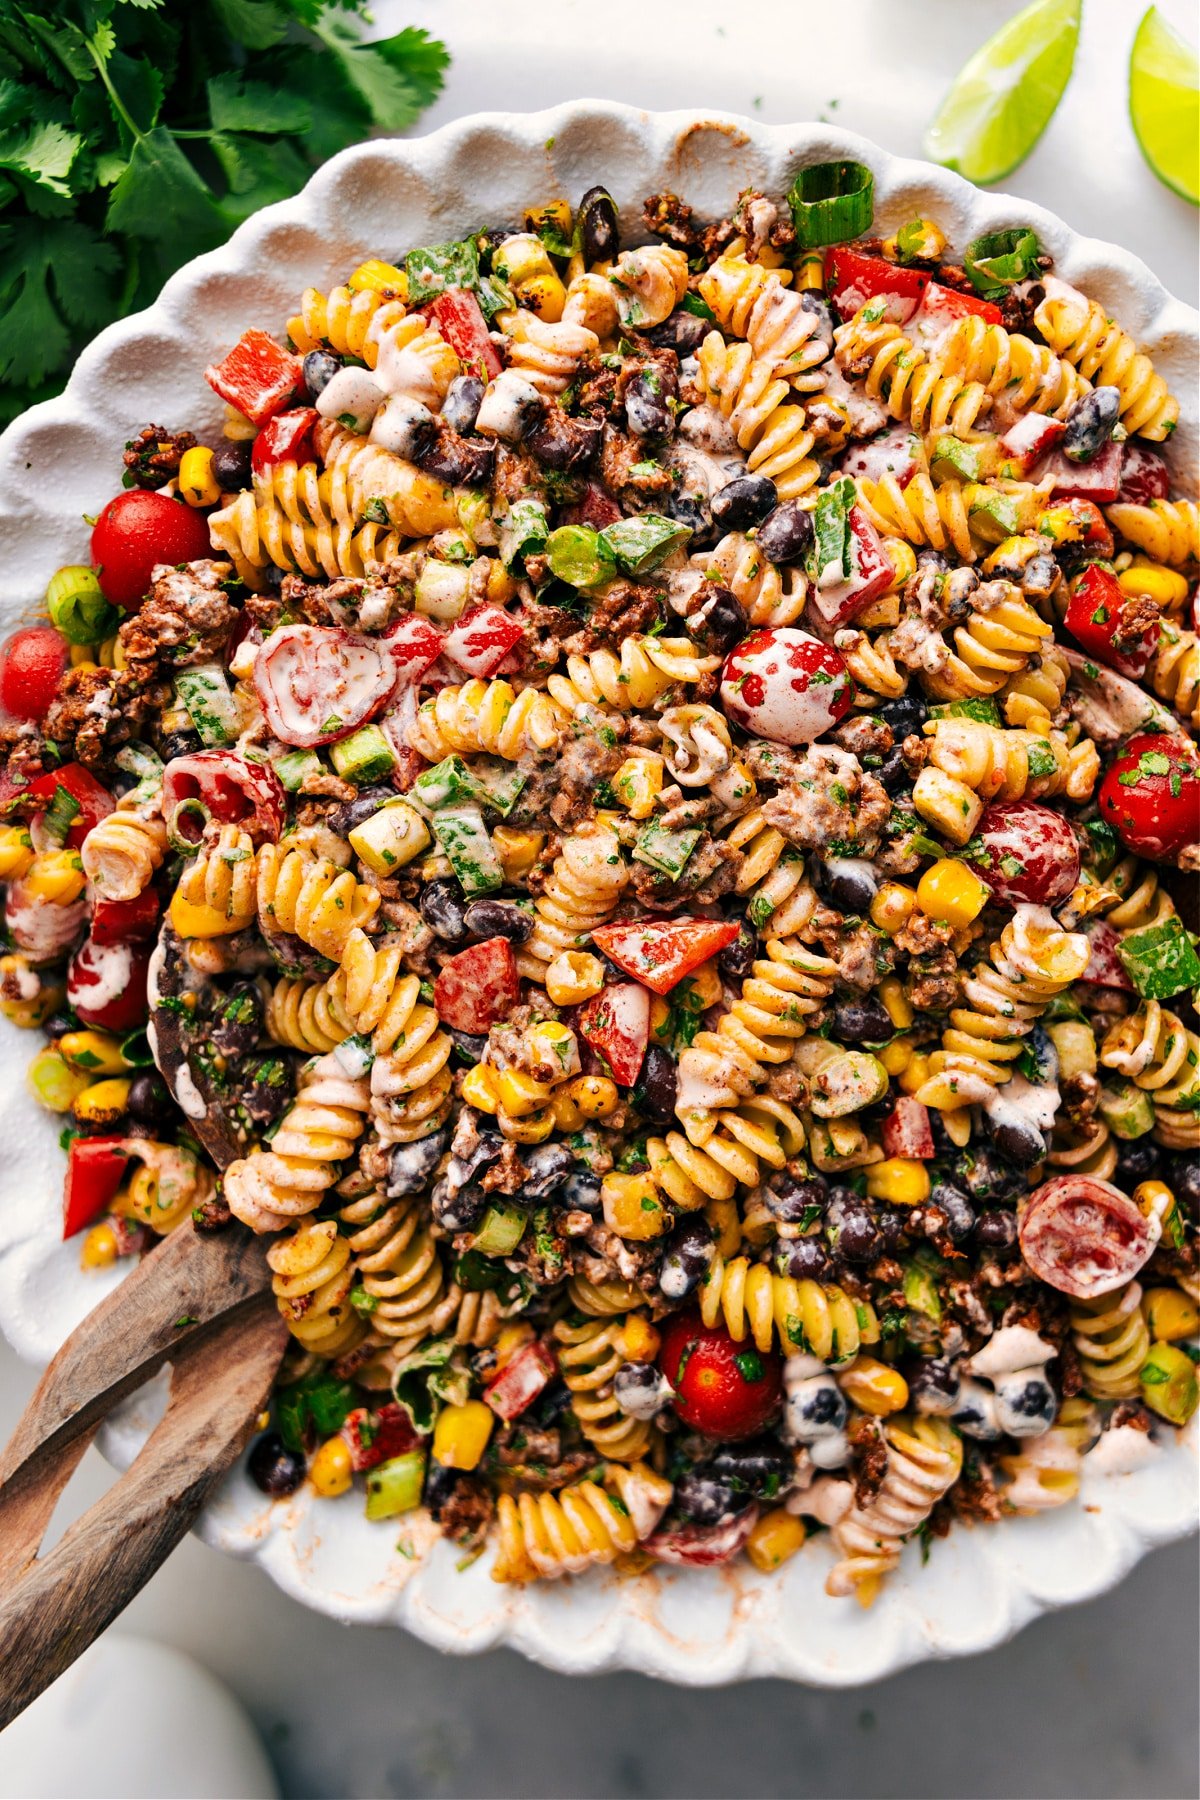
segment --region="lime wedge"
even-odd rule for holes
[[[980,184],[993,183],[1009,173],[1027,157],[1051,119],[1071,76],[1080,28],[1081,0],[1037,0],[1011,19],[973,55],[953,83],[923,141],[927,156]]]
[[[1143,16],[1134,40],[1130,63],[1129,104],[1134,131],[1146,161],[1163,182],[1185,198],[1200,205],[1200,70],[1196,53],[1153,6]]]

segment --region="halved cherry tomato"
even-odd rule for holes
[[[1135,990],[1133,983],[1117,954],[1120,938],[1118,931],[1105,920],[1090,920],[1082,928],[1090,944],[1090,958],[1081,980],[1094,985],[1119,989],[1132,994]]]
[[[887,475],[892,475],[901,489],[905,488],[925,462],[924,448],[921,438],[906,425],[895,425],[870,439],[852,444],[842,458],[839,474],[854,479],[866,478],[876,482]]]
[[[186,800],[198,800],[216,822],[240,824],[256,843],[279,838],[286,812],[286,795],[277,775],[269,763],[252,761],[229,750],[210,749],[171,759],[164,768],[162,803],[164,816],[170,824],[179,805]],[[186,814],[173,822],[182,835],[199,839],[203,827],[197,818],[190,827]]]
[[[620,508],[596,482],[587,482],[584,487],[580,500],[573,505],[564,508],[560,515],[563,523],[584,524],[599,532],[615,522],[621,517]]]
[[[783,1359],[774,1351],[759,1353],[750,1337],[737,1343],[722,1326],[705,1326],[697,1312],[673,1315],[663,1324],[659,1366],[674,1390],[674,1408],[682,1423],[715,1439],[738,1440],[762,1430],[779,1408],[783,1391]]]
[[[1030,801],[997,802],[986,807],[975,836],[963,853],[996,898],[1014,906],[1019,903],[1050,905],[1067,897],[1079,880],[1081,862],[1079,841],[1069,820],[1049,806]]]
[[[263,330],[249,329],[222,361],[205,369],[205,379],[218,395],[259,426],[288,407],[295,393],[303,389],[302,359],[284,349]]]
[[[129,1159],[123,1139],[115,1136],[98,1136],[89,1138],[77,1137],[71,1141],[68,1152],[68,1164],[63,1193],[63,1240],[68,1239],[88,1224],[113,1201],[121,1185]]]
[[[648,990],[636,982],[609,985],[578,1008],[573,1023],[585,1042],[603,1059],[618,1085],[631,1088],[637,1080],[644,1060],[649,1037],[650,1003]]]
[[[472,946],[447,960],[434,982],[434,1003],[440,1021],[452,1028],[474,1035],[486,1034],[491,1025],[507,1018],[519,995],[519,979],[513,947],[508,939],[497,936]]]
[[[395,661],[377,639],[336,627],[292,624],[275,631],[260,651],[254,665],[254,684],[269,728],[283,744],[309,748],[343,739],[372,718],[385,706],[396,685],[398,673]]]
[[[396,1402],[388,1402],[377,1409],[356,1408],[349,1413],[343,1423],[339,1434],[349,1447],[351,1465],[356,1472],[366,1471],[393,1457],[407,1453],[422,1442],[407,1411]]]
[[[1049,537],[1057,543],[1080,545],[1096,559],[1103,561],[1112,558],[1115,545],[1113,533],[1099,507],[1092,501],[1079,496],[1062,496],[1040,514],[1037,526],[1039,533]]]
[[[1037,1278],[1059,1291],[1080,1299],[1097,1297],[1127,1284],[1153,1253],[1158,1234],[1134,1201],[1106,1180],[1075,1174],[1055,1177],[1034,1190],[1019,1212],[1019,1239],[1024,1259]]]
[[[105,947],[123,943],[148,941],[156,936],[163,903],[161,894],[154,887],[149,887],[133,899],[124,901],[97,899],[93,906],[90,924],[90,935],[94,944]]]
[[[313,430],[320,416],[315,408],[305,407],[287,411],[267,420],[254,440],[251,456],[252,470],[259,472],[276,463],[290,461],[301,465],[314,459]]]
[[[92,533],[90,554],[103,595],[112,603],[136,612],[148,593],[154,566],[161,564],[173,566],[207,557],[212,553],[206,516],[183,502],[157,491],[131,489],[116,496],[102,509]]]
[[[851,707],[856,687],[842,653],[806,632],[790,627],[768,627],[750,634],[732,649],[723,666],[720,691],[721,703],[726,715],[752,735],[791,745],[812,743],[827,735]]]
[[[557,1364],[553,1352],[540,1339],[523,1347],[484,1388],[482,1398],[503,1421],[509,1422],[525,1411],[538,1397],[557,1373]]]
[[[1170,492],[1170,473],[1165,460],[1160,453],[1134,440],[1125,441],[1118,498],[1122,503],[1148,505],[1154,501],[1167,499]]]
[[[67,848],[79,848],[93,827],[114,810],[114,801],[108,791],[81,763],[68,763],[38,777],[22,791],[25,796],[36,797],[47,807],[53,802],[57,790],[60,786],[75,800],[80,809],[66,833],[65,844]]]
[[[496,672],[523,637],[523,629],[518,620],[499,606],[484,604],[472,608],[458,620],[444,642],[443,649],[448,660],[473,678],[486,678]]]
[[[423,310],[458,355],[465,367],[482,374],[488,381],[500,373],[503,366],[499,354],[490,339],[485,319],[475,294],[465,289],[451,288],[436,296]]]
[[[903,323],[917,310],[930,279],[927,273],[888,262],[879,257],[863,254],[843,245],[829,250],[826,260],[826,288],[834,307],[843,321],[848,320],[868,301],[882,297],[888,302],[888,316]]]
[[[147,985],[150,960],[150,952],[125,944],[101,945],[88,937],[72,958],[68,968],[67,989],[68,1002],[84,1024],[119,1033],[131,1031],[143,1023],[148,1015]]]
[[[1038,466],[1033,477],[1040,485],[1050,478],[1053,494],[1086,498],[1098,504],[1107,504],[1117,499],[1121,484],[1124,446],[1110,439],[1090,462],[1079,464],[1067,458],[1061,450],[1054,449]]]
[[[1127,849],[1152,860],[1169,861],[1196,839],[1200,805],[1200,771],[1195,750],[1186,740],[1165,734],[1143,734],[1129,740],[1110,765],[1099,791],[1100,816],[1112,822]]]
[[[592,932],[594,944],[617,966],[656,993],[665,995],[682,979],[734,941],[739,932],[737,923],[697,919],[649,920],[603,926]]]
[[[692,1567],[710,1567],[725,1564],[738,1554],[748,1540],[759,1515],[758,1503],[752,1502],[742,1511],[711,1526],[690,1522],[662,1528],[643,1541],[641,1548],[656,1560],[673,1565]]]
[[[50,626],[32,626],[11,634],[0,647],[0,709],[11,718],[39,722],[44,718],[54,698],[69,656],[69,648],[65,639]]]
[[[1128,678],[1141,681],[1160,636],[1161,620],[1156,608],[1150,608],[1142,599],[1126,596],[1115,576],[1097,563],[1089,564],[1073,582],[1064,624],[1081,649]],[[1143,616],[1152,610],[1152,617]]]
[[[934,1144],[928,1108],[913,1097],[901,1095],[895,1100],[891,1110],[881,1123],[881,1141],[887,1157],[900,1157],[924,1161],[931,1160],[934,1154]]]

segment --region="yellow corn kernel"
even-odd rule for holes
[[[904,1037],[898,1037],[878,1051],[878,1059],[890,1076],[900,1077],[907,1068],[914,1055],[912,1040]]]
[[[621,1334],[621,1347],[626,1359],[637,1362],[653,1362],[657,1355],[661,1344],[661,1334],[643,1313],[634,1312],[627,1315]]]
[[[31,1029],[40,1027],[62,1004],[66,997],[64,985],[43,980],[39,972],[32,969],[25,957],[17,953],[0,957],[0,989],[6,985],[18,993],[30,985],[30,976],[37,985],[29,998],[0,998],[0,1013],[18,1028]]]
[[[619,1105],[619,1093],[615,1083],[607,1078],[595,1075],[581,1076],[569,1083],[566,1091],[585,1118],[604,1118]]]
[[[502,865],[506,882],[510,885],[517,885],[534,864],[545,843],[546,833],[516,829],[498,825],[493,832],[493,842]]]
[[[983,802],[975,792],[964,783],[938,769],[927,766],[921,770],[913,787],[912,802],[915,811],[956,845],[965,844],[975,830],[983,811]]]
[[[546,970],[545,983],[547,995],[555,1005],[572,1005],[592,997],[600,992],[604,984],[604,968],[599,959],[590,953],[577,951],[564,951],[549,963]]]
[[[882,980],[879,989],[879,996],[894,1026],[900,1031],[906,1030],[913,1024],[914,1012],[898,977],[891,975]]]
[[[12,824],[0,829],[0,880],[15,880],[23,877],[35,859],[31,839],[27,826]]]
[[[536,1334],[531,1326],[526,1321],[506,1325],[500,1333],[494,1345],[497,1369],[502,1369],[512,1360],[519,1351],[534,1340]]]
[[[482,1460],[496,1417],[482,1400],[469,1400],[462,1404],[445,1406],[438,1417],[434,1432],[433,1453],[436,1462],[444,1467],[464,1471],[474,1470]]]
[[[1179,1288],[1161,1287],[1147,1290],[1142,1297],[1142,1311],[1152,1338],[1165,1342],[1174,1342],[1193,1337],[1200,1329],[1200,1308]]]
[[[916,571],[916,552],[912,545],[902,539],[890,537],[884,540],[884,548],[894,571],[892,580],[886,591],[888,595],[896,595]],[[865,615],[865,609],[855,615],[855,623],[857,627]]]
[[[1151,562],[1136,559],[1116,577],[1121,588],[1128,595],[1148,598],[1165,610],[1177,605],[1187,598],[1188,586],[1187,578],[1175,570]]]
[[[27,1069],[27,1081],[34,1096],[42,1106],[53,1112],[64,1113],[70,1111],[76,1099],[91,1085],[93,1078],[89,1073],[71,1066],[57,1048],[46,1046],[34,1058]]]
[[[68,658],[71,668],[78,668],[92,669],[98,666],[97,659],[97,645],[70,645]]]
[[[529,1035],[532,1046],[539,1051],[545,1051],[558,1062],[560,1069],[564,1071],[573,1063],[578,1067],[578,1041],[572,1028],[559,1020],[540,1020],[530,1028]]]
[[[547,231],[553,231],[560,240],[568,241],[572,238],[573,224],[570,203],[558,196],[539,207],[527,209],[523,216],[523,223],[526,231],[539,235]]]
[[[395,266],[377,259],[366,259],[350,276],[347,284],[353,292],[371,291],[389,295],[404,301],[408,299],[408,285],[406,273]]]
[[[894,935],[900,931],[916,907],[917,902],[915,889],[902,884],[885,880],[879,887],[871,903],[870,912],[871,922],[890,935]]]
[[[99,647],[98,659],[101,666],[123,670],[128,666],[125,651],[119,633],[104,640]]]
[[[549,1106],[556,1129],[565,1134],[571,1134],[581,1129],[585,1121],[585,1115],[569,1091],[567,1087],[559,1087],[554,1090]]]
[[[208,447],[194,446],[186,451],[181,458],[177,483],[179,491],[188,504],[197,508],[212,506],[219,502],[221,491],[220,486],[213,474],[213,453]]]
[[[122,1054],[119,1041],[108,1034],[89,1029],[65,1033],[58,1043],[58,1049],[67,1062],[87,1073],[89,1080],[104,1075],[118,1075],[124,1073],[130,1066]]]
[[[727,1260],[738,1256],[742,1235],[741,1220],[736,1198],[731,1197],[726,1199],[711,1198],[704,1204],[703,1215],[713,1230],[718,1253]]]
[[[504,1069],[495,1073],[495,1092],[500,1107],[515,1120],[537,1111],[546,1105],[551,1093],[550,1085],[536,1081],[520,1069]]]
[[[498,1106],[495,1081],[495,1073],[489,1066],[480,1064],[470,1069],[464,1077],[461,1091],[463,1100],[477,1110],[494,1115]]]
[[[497,1122],[502,1135],[509,1141],[526,1144],[533,1144],[545,1141],[554,1132],[555,1118],[551,1105],[546,1105],[540,1110],[521,1117],[510,1114],[502,1105],[497,1112]]]
[[[814,291],[823,292],[825,284],[824,252],[817,250],[812,250],[801,255],[796,263],[794,287],[798,291]]]
[[[957,928],[971,923],[983,909],[989,898],[989,890],[984,882],[963,862],[946,858],[937,860],[921,877],[917,889],[917,903],[926,916],[933,920],[948,923]]]
[[[76,1120],[81,1124],[110,1125],[120,1119],[126,1108],[132,1083],[130,1077],[104,1079],[87,1086],[73,1101],[71,1109]]]
[[[936,222],[919,216],[905,225],[900,233],[883,241],[882,250],[884,257],[889,260],[908,259],[939,259],[946,248],[946,237]],[[898,241],[902,235],[904,240],[903,251]]]
[[[534,280],[555,275],[542,239],[532,233],[526,232],[507,237],[496,249],[493,259],[493,270],[511,287],[518,298],[524,300],[523,288]]]
[[[498,558],[492,558],[489,563],[487,581],[487,599],[492,603],[501,605],[514,598],[518,591],[517,579],[507,570]]]
[[[747,1555],[754,1566],[762,1573],[769,1574],[786,1562],[802,1548],[806,1538],[806,1532],[802,1520],[781,1507],[761,1515],[753,1527],[746,1542]]]
[[[670,1221],[652,1177],[647,1171],[629,1174],[611,1173],[604,1177],[600,1191],[606,1225],[621,1237],[636,1241],[649,1240],[664,1234]]]
[[[327,1498],[336,1497],[348,1491],[352,1485],[353,1471],[349,1447],[341,1437],[335,1436],[323,1443],[314,1455],[309,1471],[309,1477],[318,1494]]]
[[[205,903],[188,901],[177,889],[169,908],[169,918],[177,934],[183,938],[209,938],[234,933],[241,927],[241,921],[236,917],[230,917]]]
[[[1137,1206],[1148,1216],[1166,1217],[1175,1206],[1175,1197],[1172,1190],[1161,1180],[1151,1179],[1138,1184],[1131,1196]]]
[[[710,959],[698,967],[688,978],[692,984],[692,999],[703,1009],[713,1006],[722,998],[722,983],[715,959]]]
[[[931,1190],[928,1172],[924,1163],[908,1158],[889,1158],[866,1168],[867,1193],[873,1197],[901,1205],[916,1205],[928,1199]]]
[[[665,997],[652,993],[650,1003],[649,1024],[651,1036],[660,1036],[667,1026],[671,1016],[671,1008]]]
[[[840,1375],[839,1384],[851,1403],[864,1412],[880,1416],[901,1410],[908,1402],[909,1392],[907,1384],[900,1372],[871,1356],[859,1356],[851,1367]]]
[[[54,904],[67,905],[78,899],[86,887],[86,879],[78,851],[70,849],[60,849],[35,856],[24,878],[25,888],[30,895]]]
[[[625,808],[631,818],[638,820],[647,818],[653,812],[656,798],[662,791],[664,766],[661,758],[655,755],[638,755],[628,757],[617,770],[610,783],[612,790]]]
[[[855,614],[854,621],[855,628],[865,630],[892,629],[899,623],[900,611],[899,589],[903,584],[902,574],[896,573],[893,586]],[[895,569],[902,570],[907,565],[901,556],[891,557],[890,547],[899,540],[886,540],[885,547]]]
[[[81,1245],[80,1264],[84,1270],[96,1270],[111,1266],[117,1259],[119,1252],[118,1240],[112,1225],[106,1221],[101,1221],[87,1232]]]
[[[565,287],[558,275],[553,273],[535,277],[522,285],[518,295],[522,305],[537,315],[545,323],[556,323],[562,320],[566,297]]]

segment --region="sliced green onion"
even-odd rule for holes
[[[130,806],[139,806],[156,798],[162,786],[163,763],[155,750],[143,742],[133,742],[119,749],[114,759],[117,767],[136,777],[136,785],[123,797]]]
[[[715,322],[716,316],[712,309],[700,296],[689,291],[685,293],[679,304],[679,310],[704,320]]]
[[[496,1201],[489,1207],[469,1248],[486,1257],[503,1257],[511,1254],[516,1248],[524,1234],[528,1223],[527,1214],[514,1204],[504,1201]]]
[[[299,749],[287,752],[277,757],[273,765],[282,785],[287,792],[301,792],[305,779],[325,773],[323,765],[314,751],[307,749]]]
[[[145,1027],[139,1027],[126,1035],[120,1042],[120,1053],[128,1068],[149,1068],[154,1066],[154,1058],[151,1051]]]
[[[105,599],[95,572],[90,567],[78,566],[61,567],[50,580],[46,594],[47,608],[52,624],[71,644],[88,645],[100,642],[113,634],[125,615]]]
[[[81,810],[80,802],[62,785],[57,785],[51,803],[44,813],[41,824],[46,837],[60,845],[64,843],[68,832]]]
[[[598,535],[602,552],[612,556],[622,572],[633,577],[649,572],[675,549],[684,545],[691,534],[690,527],[652,512],[615,521]]]
[[[427,1457],[423,1451],[410,1451],[380,1464],[367,1473],[366,1518],[373,1521],[385,1519],[413,1510],[421,1503]]]
[[[239,723],[238,714],[224,671],[217,662],[209,662],[180,670],[175,677],[176,697],[186,708],[192,723],[205,745],[211,747],[224,747],[236,737]]]
[[[964,256],[964,269],[976,290],[982,297],[993,300],[1002,298],[1007,289],[1015,283],[1038,274],[1042,250],[1036,234],[1029,227],[1017,227],[982,235],[967,246]]]
[[[870,227],[873,217],[873,173],[866,165],[852,161],[833,161],[809,166],[799,170],[788,196],[799,250],[807,250],[856,238]]]
[[[201,837],[210,817],[209,809],[202,801],[195,797],[183,799],[175,808],[167,821],[168,842],[174,850],[190,855],[196,852]],[[183,829],[182,821],[186,818],[197,818],[201,828],[195,837],[189,836]]]

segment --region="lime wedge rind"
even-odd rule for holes
[[[1031,152],[1051,120],[1072,73],[1080,28],[1081,0],[1034,0],[974,53],[951,86],[923,140],[926,155],[981,185],[993,184],[1012,172]]]
[[[1153,6],[1143,16],[1134,39],[1129,68],[1129,110],[1134,133],[1146,162],[1164,184],[1192,204],[1200,204],[1200,67],[1196,53]]]

